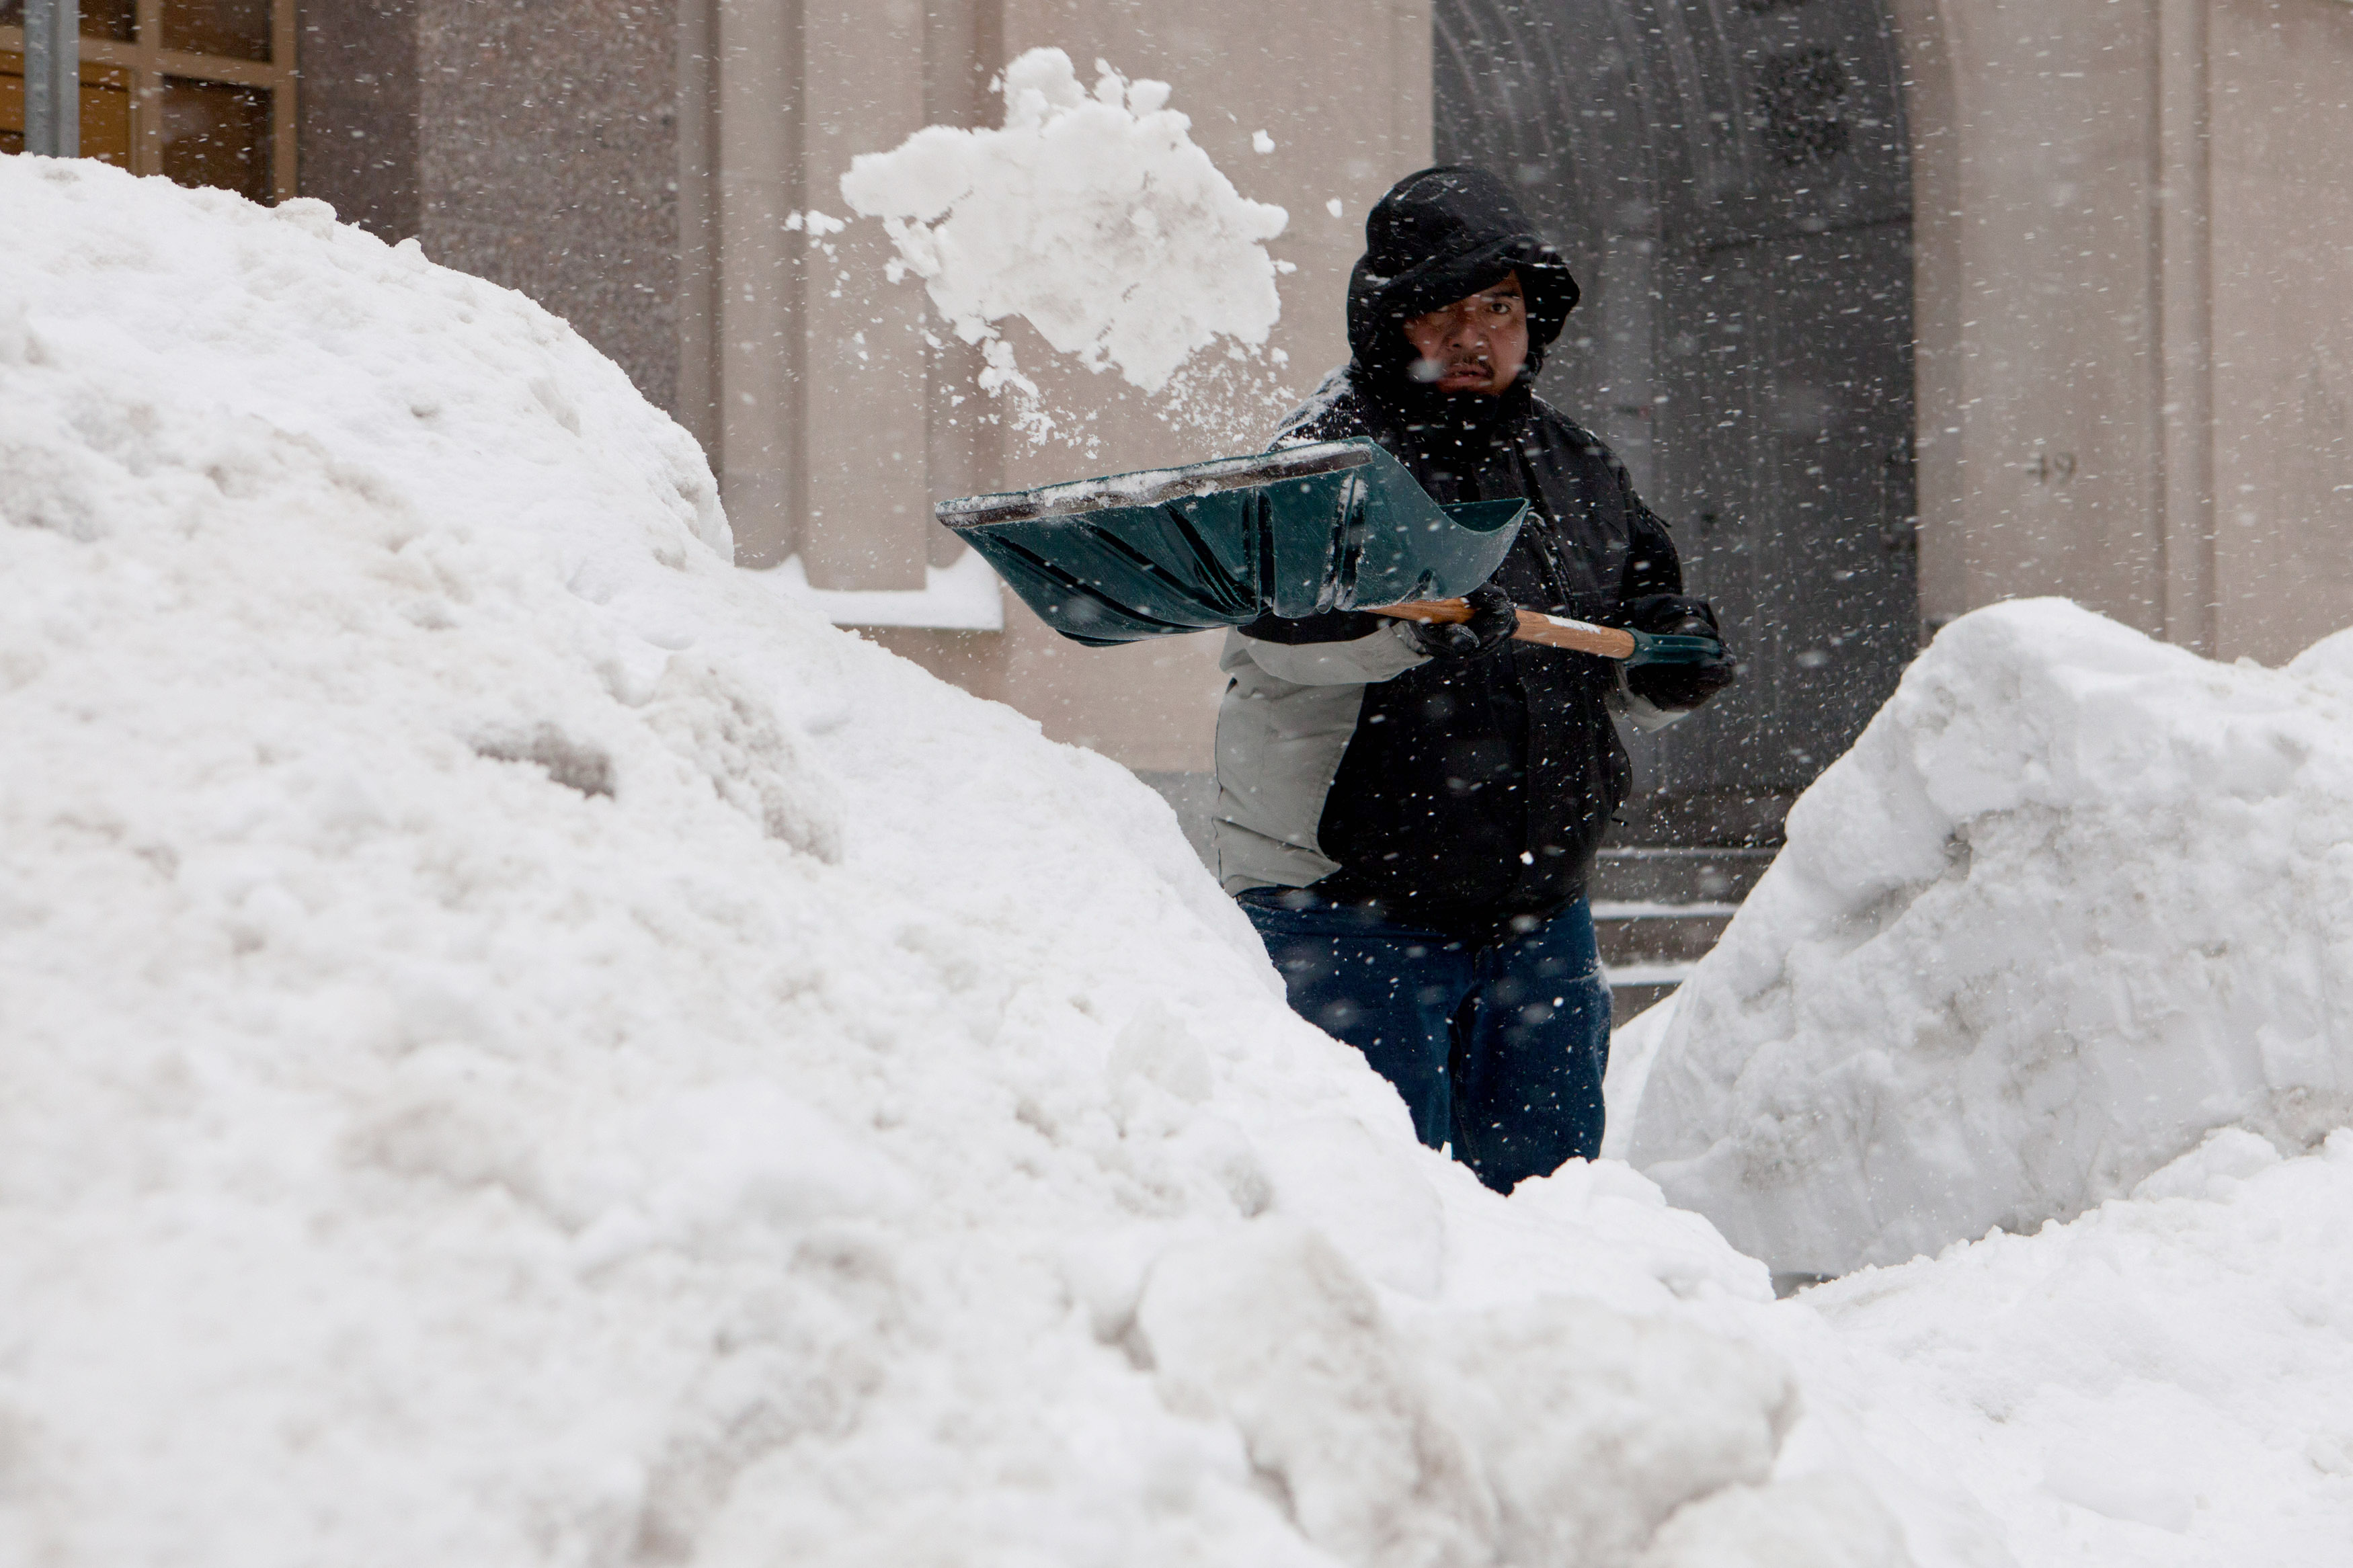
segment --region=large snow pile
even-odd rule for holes
[[[0,1562],[99,1565],[522,1563],[1068,1564],[1891,1564],[1904,1548],[1778,1358],[1704,1326],[1771,1312],[1763,1271],[1620,1165],[1577,1166],[1503,1202],[1413,1141],[1396,1098],[1350,1053],[1292,1016],[1250,931],[1192,858],[1166,807],[1122,772],[816,620],[733,570],[710,473],[691,443],[563,324],[523,300],[335,224],[317,202],[264,209],[85,163],[0,158]]]
[[[1240,344],[1262,345],[1280,313],[1275,264],[1264,247],[1287,224],[1284,209],[1244,198],[1190,137],[1190,119],[1167,106],[1167,82],[1125,79],[1102,61],[1091,94],[1060,48],[1031,48],[1003,72],[1004,125],[997,129],[924,128],[892,151],[858,156],[839,186],[854,212],[883,219],[903,268],[922,278],[937,311],[966,342],[983,344],[989,362],[983,386],[1028,385],[996,324],[1010,315],[1027,319],[1056,351],[1101,371],[1115,368],[1137,388],[1159,391],[1189,356],[1223,337]]]
[[[2250,1128],[2297,1151],[2353,1115],[2353,634],[2325,640],[2284,670],[2215,665],[2055,600],[1980,610],[1941,631],[1848,756],[1829,769],[1790,814],[1788,847],[1681,994],[1641,1089],[1627,1156],[1775,1270],[1840,1274],[1862,1263],[1899,1261],[1996,1227],[2024,1230],[2122,1194],[2220,1126]]]
[[[1636,1568],[2100,1568],[2333,1561],[2352,1536],[2353,1145],[2295,1158],[2229,1131],[2082,1218],[1769,1301],[1764,1270],[1623,1164],[1574,1165],[1502,1201],[1412,1141],[1398,1102],[1352,1056],[1290,1016],[1261,953],[1152,795],[1118,771],[810,618],[734,571],[701,454],[562,324],[514,296],[333,225],[316,203],[262,209],[86,164],[0,162],[0,1562],[68,1565],[395,1563],[1605,1565]],[[2327,649],[2282,676],[2175,665],[2241,697],[2231,723],[2334,710]],[[2047,625],[2084,690],[2084,648],[2110,650],[2127,697],[2150,652],[2067,614],[2020,609],[1971,626]],[[1989,773],[2004,755],[1989,734],[1938,771]]]

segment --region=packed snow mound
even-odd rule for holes
[[[1731,1527],[1767,1541],[1863,1525],[1844,1562],[1899,1564],[1903,1545],[1862,1484],[1779,1469],[1800,1402],[1786,1363],[1704,1324],[1771,1309],[1763,1271],[1622,1165],[1575,1165],[1504,1202],[1413,1141],[1401,1106],[1355,1055],[1293,1017],[1250,929],[1190,855],[1166,807],[1124,773],[826,625],[733,569],[709,471],[691,441],[561,322],[518,297],[338,225],[319,203],[262,208],[86,163],[0,158],[0,1561],[79,1565],[532,1563],[1588,1565],[1694,1563]]]
[[[2266,1138],[2226,1128],[2123,1197],[2031,1236],[1998,1234],[1904,1266],[1863,1270],[1782,1302],[1773,1342],[1808,1371],[1808,1399],[1850,1413],[1876,1453],[1915,1472],[1930,1464],[1996,1521],[2023,1568],[2210,1568],[2215,1564],[2338,1564],[2353,1557],[2353,1132],[2333,1132],[2315,1155],[2284,1159]],[[1924,1560],[1937,1547],[1924,1529],[1911,1542]]]
[[[1627,1157],[1777,1271],[1833,1273],[1927,1253],[1993,1227],[2024,1230],[2119,1195],[2220,1126],[2247,1127],[2299,1150],[2353,1117],[2353,634],[2325,640],[2284,670],[2213,664],[2057,600],[1982,609],[1943,629],[1856,744],[1795,805],[1785,849],[1683,992],[1648,1066]]]
[[[986,344],[985,388],[1027,384],[995,324],[1011,315],[1027,319],[1053,348],[1100,372],[1115,368],[1135,387],[1158,392],[1190,355],[1224,337],[1239,344],[1263,345],[1280,313],[1276,265],[1264,247],[1288,223],[1284,208],[1245,199],[1190,136],[1190,119],[1167,106],[1169,83],[1124,78],[1103,61],[1091,94],[1060,48],[1031,48],[1003,72],[1004,124],[996,130],[928,126],[892,151],[857,156],[839,186],[853,211],[883,219],[902,267],[922,278],[935,309],[966,342]]]

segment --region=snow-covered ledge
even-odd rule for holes
[[[812,587],[799,555],[789,556],[777,566],[757,573],[785,596],[814,607],[834,626],[1000,631],[1004,628],[1003,605],[997,576],[977,552],[968,549],[947,567],[926,566],[924,587],[919,590],[839,590]]]

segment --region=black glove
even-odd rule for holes
[[[1472,591],[1465,599],[1471,613],[1468,621],[1457,623],[1409,622],[1409,640],[1419,652],[1434,658],[1453,658],[1485,653],[1512,637],[1517,626],[1517,607],[1504,591],[1491,584]]]
[[[1697,707],[1736,679],[1736,665],[1727,648],[1714,660],[1690,664],[1646,664],[1627,668],[1627,686],[1635,695],[1661,709],[1684,711]],[[1628,608],[1628,624],[1632,629],[1655,635],[1695,635],[1722,639],[1715,615],[1704,600],[1675,595],[1652,595],[1635,600]]]

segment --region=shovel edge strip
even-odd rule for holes
[[[954,531],[1013,521],[1038,521],[1098,510],[1154,508],[1173,500],[1318,476],[1368,465],[1373,458],[1356,440],[1317,443],[1171,469],[1154,470],[1050,486],[1032,490],[998,493],[942,501],[934,509],[935,521]]]

